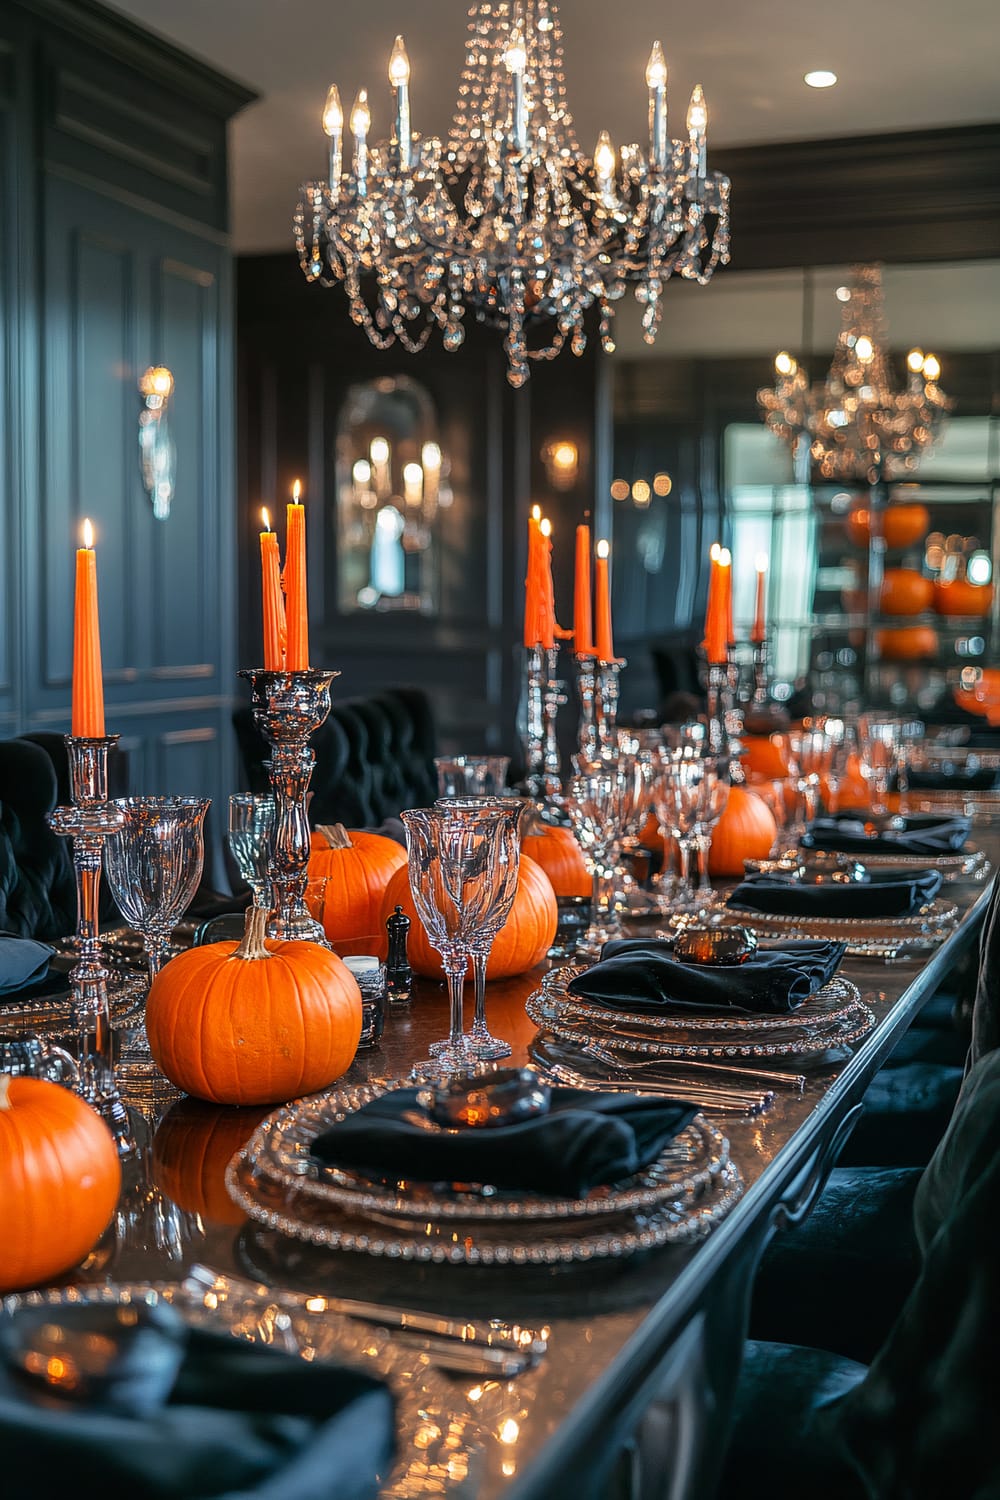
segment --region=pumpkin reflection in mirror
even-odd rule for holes
[[[177,1101],[165,1114],[157,1127],[153,1142],[153,1178],[157,1187],[181,1209],[212,1223],[243,1224],[246,1214],[231,1200],[225,1185],[225,1172],[230,1160],[246,1143],[268,1110],[262,1107],[242,1108],[209,1104],[189,1098]]]

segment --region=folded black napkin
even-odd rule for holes
[[[943,882],[940,872],[930,868],[906,875],[890,871],[869,871],[865,882],[809,884],[797,882],[791,876],[771,873],[755,875],[744,880],[731,893],[726,903],[730,907],[767,914],[823,918],[882,918],[912,915],[934,898]]]
[[[12,935],[0,934],[0,994],[14,993],[44,978],[53,949],[47,945],[30,939]]]
[[[1000,779],[994,767],[969,767],[964,765],[943,763],[932,768],[920,769],[909,768],[907,772],[908,787],[913,791],[953,790],[960,791],[991,790],[996,788]]]
[[[575,995],[616,1009],[659,1013],[684,1010],[753,1012],[783,1014],[795,1009],[832,978],[844,954],[845,944],[837,942],[791,941],[779,949],[759,949],[742,964],[700,965],[674,958],[670,943],[653,940],[623,940],[606,943],[599,963],[573,979],[567,988]]]
[[[803,847],[864,854],[926,855],[931,856],[960,852],[968,837],[971,825],[970,818],[958,815],[945,817],[937,814],[914,814],[893,819],[892,825],[877,831],[868,831],[870,827],[861,813],[849,813],[834,817],[816,819],[801,840]]]
[[[398,1180],[480,1183],[506,1189],[583,1196],[595,1186],[628,1177],[654,1161],[672,1138],[690,1122],[696,1111],[692,1105],[665,1097],[604,1094],[588,1090],[553,1088],[549,1112],[518,1123],[494,1128],[426,1129],[418,1122],[428,1117],[417,1101],[418,1089],[399,1089],[383,1095],[316,1137],[311,1152],[320,1162]]]
[[[362,1374],[237,1341],[233,1336],[190,1330],[178,1377],[163,1406],[141,1417],[100,1405],[35,1395],[33,1384],[0,1366],[0,1451],[3,1455],[3,1500],[106,1500],[113,1496],[139,1496],[146,1500],[246,1500],[258,1493],[269,1500],[308,1496],[310,1500],[373,1500],[390,1469],[394,1446],[394,1406],[388,1388]]]

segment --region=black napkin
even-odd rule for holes
[[[232,1336],[191,1330],[178,1377],[165,1405],[141,1419],[102,1406],[34,1396],[29,1383],[0,1366],[0,1451],[3,1455],[3,1500],[99,1500],[130,1495],[152,1500],[246,1500],[258,1493],[267,1500],[306,1495],[311,1500],[373,1500],[390,1469],[394,1446],[394,1407],[388,1388],[363,1374],[240,1342]]]
[[[832,978],[844,955],[845,943],[795,940],[778,949],[760,949],[742,964],[700,965],[674,958],[671,944],[654,940],[623,940],[606,943],[599,963],[570,981],[569,992],[615,1009],[660,1013],[686,1009],[784,1014],[795,1009]]]
[[[741,882],[731,893],[726,904],[730,907],[767,914],[824,918],[886,918],[912,915],[934,898],[943,882],[940,872],[930,868],[909,875],[888,871],[870,871],[865,882],[809,884],[796,882],[791,876],[769,873],[754,875]]]
[[[997,770],[992,767],[973,767],[945,762],[932,768],[920,769],[909,768],[906,773],[910,790],[915,791],[953,790],[960,791],[992,790],[996,788],[999,780]]]
[[[316,1137],[311,1154],[323,1164],[355,1169],[396,1180],[479,1183],[505,1189],[582,1196],[597,1185],[619,1181],[653,1162],[676,1134],[688,1125],[696,1112],[694,1106],[666,1097],[604,1094],[588,1090],[553,1088],[549,1112],[519,1123],[487,1129],[425,1130],[416,1120],[427,1116],[417,1101],[417,1089],[399,1089],[383,1095]]]
[[[815,820],[801,841],[803,847],[863,854],[927,855],[931,857],[960,852],[968,837],[972,821],[967,817],[932,814],[906,815],[892,821],[902,826],[891,826],[877,832],[868,832],[869,825],[861,812]]]
[[[0,934],[0,994],[14,993],[45,977],[49,960],[54,950],[47,945],[30,939],[8,934]]]

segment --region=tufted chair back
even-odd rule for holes
[[[976,1063],[987,1054],[1000,1048],[1000,878],[995,874],[981,933],[979,970],[973,1010],[973,1028],[970,1064]]]
[[[326,722],[312,740],[316,761],[311,782],[310,820],[314,825],[339,821],[350,827],[374,827],[408,807],[427,804],[436,794],[436,775],[433,764],[436,738],[429,699],[416,688],[391,689],[369,699],[348,700],[334,705]],[[232,717],[250,791],[264,793],[269,786],[264,765],[268,748],[254,726],[249,707],[239,707]]]
[[[45,940],[58,938],[73,930],[76,914],[76,898],[69,842],[51,832],[46,820],[60,798],[54,764],[44,748],[23,738],[0,741],[0,929]]]

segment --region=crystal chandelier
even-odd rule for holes
[[[729,180],[706,169],[707,108],[700,85],[692,92],[683,141],[671,141],[667,126],[667,69],[661,45],[655,42],[648,63],[649,145],[616,148],[603,130],[591,159],[582,154],[567,103],[560,21],[552,0],[502,0],[472,6],[458,100],[447,142],[411,130],[410,67],[402,38],[397,36],[387,68],[396,103],[392,140],[369,145],[372,118],[366,90],[360,91],[349,116],[354,147],[345,161],[344,113],[336,86],[329,89],[322,121],[329,140],[329,180],[304,184],[293,222],[300,263],[307,279],[345,286],[352,319],[379,349],[398,341],[415,353],[438,326],[447,350],[462,346],[465,313],[504,329],[510,384],[524,385],[531,359],[553,359],[568,342],[576,355],[586,347],[584,316],[597,303],[603,347],[611,352],[614,308],[631,282],[643,310],[644,338],[652,343],[660,323],[663,285],[672,273],[704,284],[729,256]]]
[[[934,355],[915,348],[908,353],[906,388],[895,387],[887,353],[888,336],[880,266],[855,266],[850,287],[837,289],[843,302],[842,325],[826,381],[812,384],[788,351],[775,356],[776,384],[757,393],[767,427],[796,451],[802,438],[808,439],[810,456],[824,479],[879,481],[898,478],[915,470],[922,454],[935,440],[953,403],[939,388],[940,364]]]

